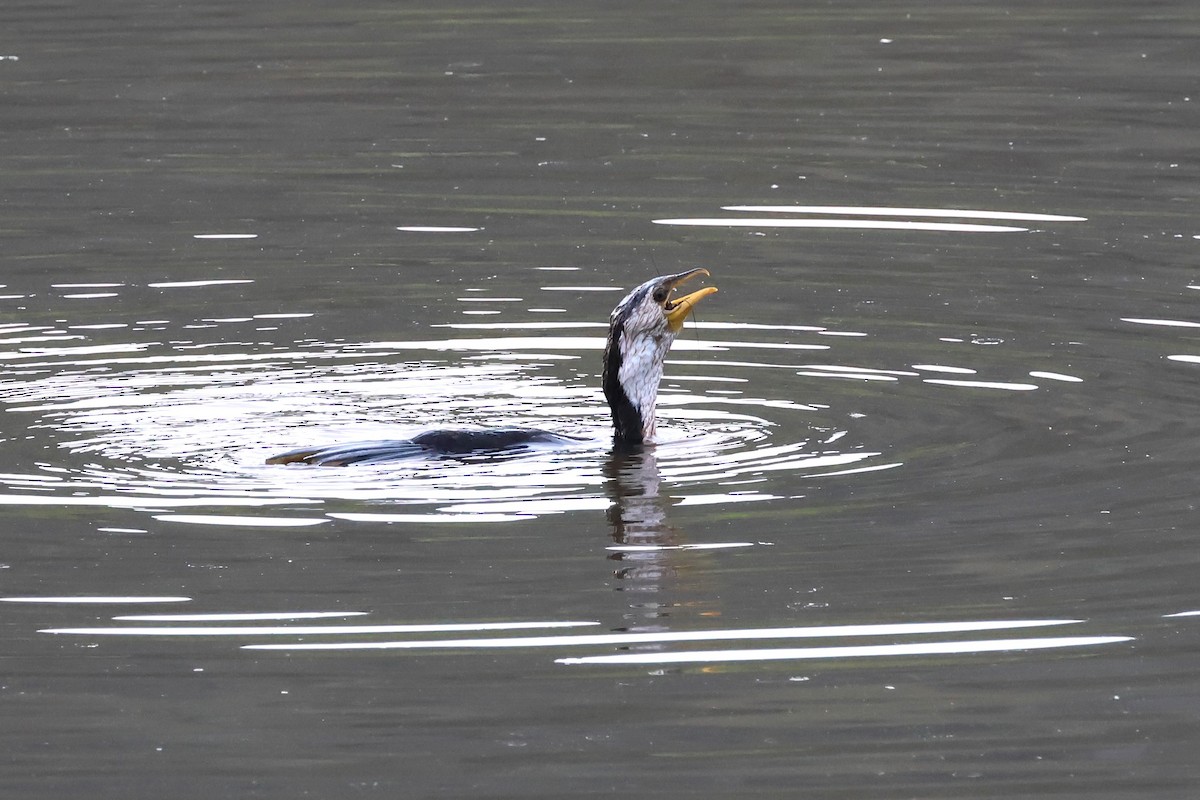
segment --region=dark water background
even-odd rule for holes
[[[438,3],[6,2],[0,32],[0,596],[0,795],[7,797],[644,797],[1195,797],[1200,711],[1196,525],[1197,391],[1200,386],[1200,146],[1200,6],[1172,3]],[[610,457],[598,376],[606,315],[625,287],[699,264],[720,288],[676,345],[660,399],[662,444],[639,459]],[[301,470],[262,466],[265,455],[297,444],[411,434],[431,424],[547,426],[583,438],[580,447],[499,461],[417,463],[391,469]],[[888,214],[721,210],[764,205],[910,209]],[[1006,226],[1017,230],[921,230],[920,221]],[[828,220],[901,222],[883,230],[839,227]],[[970,210],[1078,219],[997,220]]]

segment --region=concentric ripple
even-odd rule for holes
[[[514,326],[501,335],[489,324],[452,326],[452,336],[385,342],[198,342],[181,336],[163,341],[134,340],[124,325],[79,328],[12,326],[0,332],[6,376],[0,387],[8,412],[8,448],[39,456],[8,459],[0,504],[96,505],[143,510],[164,521],[299,527],[336,519],[361,520],[502,521],[544,514],[607,508],[605,466],[610,454],[610,420],[595,374],[605,331],[591,322]],[[736,341],[764,326],[720,326],[711,331],[722,338],[680,337],[660,396],[657,477],[666,493],[691,504],[773,500],[771,474],[823,474],[889,466],[845,428],[846,416],[825,406],[753,393],[747,370],[799,366],[830,345],[813,341]],[[383,465],[323,469],[264,465],[266,456],[295,446],[409,436],[431,427],[542,427],[577,438],[578,445],[519,451],[508,457],[428,458]],[[248,323],[246,317],[205,321],[226,331]],[[798,327],[788,333],[816,338],[821,328]]]
[[[14,322],[0,325],[0,398],[5,404],[5,470],[0,476],[0,504],[102,507],[139,510],[167,523],[301,528],[337,520],[384,522],[499,522],[565,512],[604,510],[613,503],[610,415],[597,384],[606,328],[603,322],[528,317],[486,322],[464,310],[461,322],[433,324],[411,338],[383,341],[303,338],[314,322],[311,311],[229,314],[179,321],[98,315],[83,298],[81,319],[64,319],[61,307],[50,311],[54,325]],[[944,401],[955,393],[984,393],[998,399],[1083,380],[1065,371],[1045,369],[1003,373],[962,360],[1001,340],[945,337],[930,341],[913,363],[869,364],[888,349],[870,345],[866,332],[811,325],[694,322],[672,349],[658,402],[658,441],[652,460],[638,474],[647,491],[687,506],[801,500],[817,485],[902,467],[912,455],[965,449],[989,435],[970,405]],[[572,446],[533,447],[500,457],[421,458],[384,465],[325,468],[266,466],[266,457],[295,447],[410,437],[431,427],[538,427],[574,438]],[[159,292],[226,291],[241,278],[153,284]],[[478,291],[461,301],[471,308],[509,299]],[[119,300],[145,287],[105,284]],[[576,291],[620,292],[612,286],[583,286]],[[931,405],[940,409],[933,424],[921,423]],[[54,292],[71,292],[89,286],[52,287]]]

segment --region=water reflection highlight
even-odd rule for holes
[[[670,653],[643,653],[556,659],[556,663],[568,665],[693,664],[782,660],[842,659],[990,653],[1093,646],[1133,641],[1132,637],[1116,636],[1093,636],[1089,637],[1066,637],[1037,639],[985,640],[957,642],[829,647],[702,651]]]

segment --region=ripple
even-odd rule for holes
[[[224,285],[247,284],[255,282],[251,279],[210,279],[208,280],[202,280],[180,281],[151,283],[147,284],[150,288],[197,288]]]
[[[1078,383],[1083,382],[1083,379],[1075,376],[1062,373],[1042,371],[1030,371],[1028,374],[1033,377],[1072,383]]]
[[[1120,643],[1132,641],[1132,637],[1118,636],[1082,636],[1019,639],[979,640],[974,641],[802,648],[769,648],[742,650],[693,651],[670,653],[643,653],[556,659],[556,663],[568,665],[693,664],[767,661],[776,660],[838,659],[967,654],[973,654],[1081,647]]]
[[[542,515],[605,509],[610,502],[603,491],[610,436],[608,413],[591,374],[565,379],[548,368],[561,355],[572,361],[603,349],[603,337],[556,335],[552,326],[542,336],[296,344],[266,350],[227,341],[210,345],[230,352],[196,353],[192,344],[133,341],[21,349],[0,356],[16,373],[2,388],[10,411],[30,416],[39,430],[52,432],[55,447],[71,456],[69,469],[48,462],[3,476],[9,490],[0,499],[6,504],[87,505],[148,510],[156,520],[177,523],[281,528],[317,525],[333,519],[382,522],[442,521],[505,522]],[[707,393],[748,379],[724,374],[687,374],[668,377],[661,397],[658,460],[662,479],[675,487],[682,503],[767,501],[778,495],[759,491],[717,491],[714,483],[752,474],[827,469],[872,459],[875,451],[809,450],[809,441],[769,442],[779,414],[822,415],[821,407],[771,398]],[[483,427],[514,424],[549,428],[580,440],[577,447],[530,451],[505,459],[436,459],[377,467],[313,470],[264,466],[268,454],[307,442],[408,437],[427,427],[464,424]],[[756,341],[684,340],[679,349],[686,353],[809,349],[804,344]],[[309,510],[289,516],[229,513],[228,509],[285,506]],[[470,358],[493,355],[520,363],[469,363]],[[218,327],[245,321],[244,317],[208,317]],[[363,501],[391,506],[376,511],[360,508]],[[244,431],[254,429],[257,442],[246,445]],[[824,424],[819,439],[828,439],[832,430]],[[688,368],[715,371],[699,361]]]
[[[186,614],[126,615],[112,617],[118,621],[163,622],[178,622],[249,621],[340,618],[366,615],[370,612],[354,611],[332,611],[304,612],[294,611],[292,612],[242,612]]]
[[[165,318],[136,322],[58,319],[58,327],[17,322],[1,326],[0,399],[29,435],[5,444],[14,454],[0,480],[0,505],[89,506],[130,509],[166,523],[289,529],[322,525],[332,520],[369,523],[507,523],[548,515],[598,512],[610,507],[611,421],[597,382],[606,325],[595,320],[454,322],[437,324],[439,335],[388,340],[320,340],[287,336],[290,325],[308,324],[311,310],[255,312],[232,308],[226,314],[171,321]],[[935,443],[906,421],[921,412],[934,388],[991,390],[1000,395],[1039,387],[969,365],[839,363],[838,348],[857,346],[869,334],[816,325],[703,322],[676,342],[659,399],[659,433],[651,479],[672,504],[695,507],[797,502],[811,480],[839,481],[902,468],[931,446],[965,447],[981,433],[974,419],[939,425]],[[344,469],[310,469],[264,465],[267,456],[293,447],[360,440],[408,438],[432,427],[498,427],[515,425],[548,429],[577,440],[571,447],[525,449],[501,458],[435,458]],[[279,342],[238,339],[249,321],[277,320]],[[903,400],[859,414],[864,391],[885,398],[892,387],[906,387]],[[1063,372],[1016,372],[1062,383],[1072,379]],[[226,281],[198,281],[155,286],[206,286]],[[871,441],[864,426],[889,434]]]
[[[1009,226],[962,223],[950,223],[879,220],[755,218],[754,218],[729,217],[725,218],[681,218],[652,220],[655,224],[681,226],[772,228],[809,228],[930,231],[975,233],[1026,232],[1029,228]]]
[[[359,522],[382,523],[457,523],[465,520],[474,523],[510,522],[534,519],[536,515],[528,513],[511,514],[471,512],[467,517],[444,513],[447,509],[442,508],[437,513],[419,514],[363,513],[343,513],[331,512],[326,515],[331,518]]]
[[[118,604],[149,604],[190,602],[192,598],[176,596],[10,596],[0,598],[0,602],[44,604],[69,604],[95,605]]]
[[[937,385],[969,388],[992,389],[1011,391],[1032,391],[1040,388],[1035,384],[1008,382],[957,380],[951,379],[924,379],[924,382]]]
[[[945,365],[921,364],[915,364],[911,367],[916,370],[934,372],[956,374],[977,374],[976,369]]]
[[[177,625],[157,627],[141,626],[61,628],[40,629],[39,633],[62,635],[170,637],[183,636],[272,636],[350,634],[354,635],[412,633],[438,633],[472,631],[500,631],[593,626],[600,623],[589,621],[515,621],[506,622],[360,625],[356,624],[338,625],[226,626],[189,626]]]
[[[1193,328],[1200,328],[1200,322],[1181,320],[1147,318],[1121,318],[1121,321],[1129,323],[1153,326]]]
[[[1028,232],[1029,228],[1017,226],[958,222],[935,222],[923,221],[930,219],[976,219],[1002,221],[1047,222],[1085,222],[1085,217],[1038,213],[965,209],[808,205],[731,205],[721,207],[726,211],[772,214],[805,215],[800,217],[712,217],[655,219],[654,224],[678,226],[774,228],[809,228],[913,231],[961,233],[1005,233]],[[907,217],[911,219],[859,219],[855,217]]]
[[[619,545],[607,546],[604,550],[627,553],[701,550],[712,550],[753,547],[763,543],[751,542],[719,542],[713,543],[670,545]]]
[[[746,205],[738,206],[722,206],[722,210],[762,213],[793,213],[880,216],[901,216],[947,218],[1061,222],[1087,221],[1086,217],[1023,212],[1014,212],[979,210],[891,207],[847,206],[764,205],[760,206]]]
[[[631,646],[649,644],[694,642],[764,640],[807,638],[834,638],[942,634],[994,630],[1007,630],[1076,624],[1081,620],[989,620],[983,621],[916,623],[882,623],[878,624],[681,631],[629,632],[475,639],[445,639],[369,642],[306,643],[250,645],[244,649],[276,649],[299,650],[330,649],[399,649],[403,650],[457,648],[469,649],[571,647],[603,645]],[[359,633],[365,626],[327,626],[322,632]],[[84,628],[41,632],[93,632],[97,630]],[[138,631],[118,628],[104,631]]]
[[[164,514],[153,516],[154,520],[207,525],[247,527],[303,527],[316,525],[329,522],[329,518],[270,517],[214,515]]]
[[[432,233],[458,233],[475,232],[482,229],[478,227],[436,226],[409,225],[411,226],[398,226],[395,230],[407,232]]]
[[[674,631],[670,630],[526,635],[526,631],[589,627],[601,624],[590,620],[522,620],[471,622],[295,624],[295,621],[368,616],[363,612],[300,612],[295,611],[136,615],[113,617],[117,622],[169,624],[42,628],[37,632],[54,636],[171,638],[190,637],[225,638],[338,636],[333,641],[242,644],[240,649],[260,651],[489,651],[499,649],[554,649],[607,646],[625,650],[654,647],[640,652],[555,658],[555,663],[566,665],[694,664],[783,660],[836,659],[973,654],[1085,647],[1134,641],[1130,636],[1055,636],[964,640],[946,638],[910,643],[895,642],[801,647],[670,651],[662,646],[709,642],[769,642],[791,639],[843,640],[906,637],[950,637],[962,633],[997,632],[1077,625],[1080,619],[1033,619],[977,620],[751,628],[726,628]],[[185,601],[189,598],[11,598],[0,598],[10,602],[63,602],[104,603]],[[481,638],[448,638],[442,634],[476,633],[500,634]],[[360,638],[396,634],[423,637],[396,640]],[[646,551],[646,546],[625,545],[614,548],[627,553]],[[747,547],[755,543],[723,543],[713,547]],[[279,625],[245,624],[277,621],[288,623]],[[679,546],[656,549],[683,549]]]

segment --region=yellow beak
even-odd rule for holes
[[[682,329],[685,319],[691,312],[693,308],[701,299],[718,291],[716,287],[709,286],[678,298],[672,298],[668,300],[664,307],[665,312],[669,326],[672,332],[677,333]],[[707,269],[699,268],[675,276],[669,287],[671,291],[695,277],[701,275],[711,275]]]

